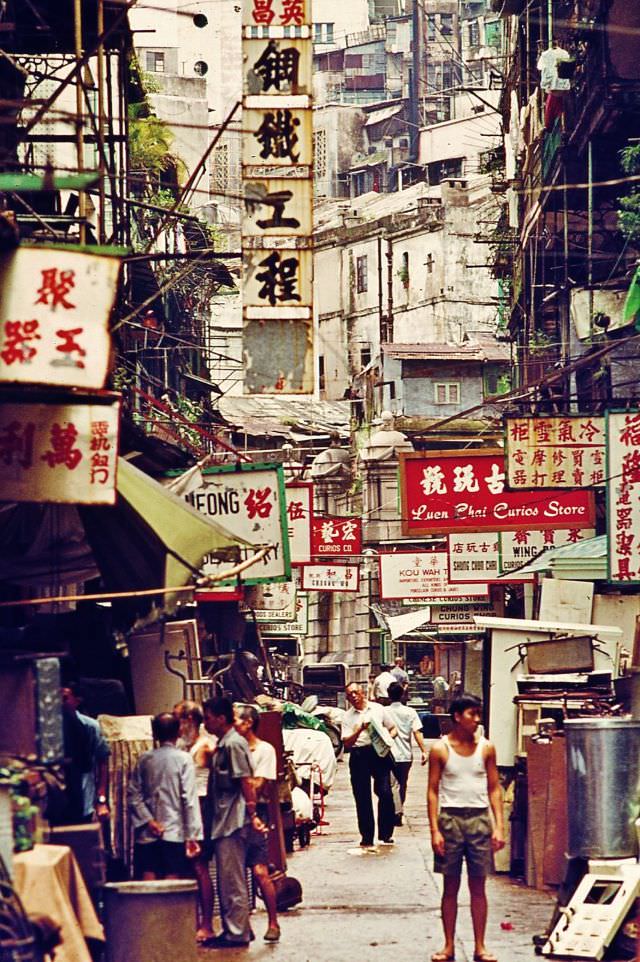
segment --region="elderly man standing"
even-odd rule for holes
[[[152,732],[157,747],[143,754],[131,777],[128,788],[128,802],[135,836],[134,859],[136,874],[144,880],[172,878],[189,878],[191,874],[187,861],[198,856],[203,832],[197,793],[193,760],[176,746],[179,730],[179,721],[172,713],[158,714],[152,721]]]
[[[368,700],[362,687],[356,683],[351,683],[345,689],[346,697],[351,706],[345,713],[342,722],[342,738],[345,749],[350,750],[350,780],[356,807],[358,825],[361,837],[361,849],[371,850],[374,844],[375,826],[371,790],[371,781],[378,800],[378,836],[381,843],[386,845],[393,844],[395,812],[390,779],[392,758],[389,746],[397,731],[391,718],[383,705]]]
[[[218,890],[224,931],[221,936],[208,939],[203,944],[212,948],[235,948],[245,946],[254,938],[249,921],[249,904],[245,873],[249,827],[259,831],[266,829],[256,812],[257,803],[251,755],[247,742],[235,729],[233,704],[228,698],[214,697],[203,704],[205,729],[218,738],[217,748],[213,755],[209,791],[212,813],[211,838],[213,842]]]

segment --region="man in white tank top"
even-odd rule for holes
[[[486,949],[484,941],[487,917],[486,877],[493,869],[493,852],[505,847],[502,797],[494,746],[477,732],[481,723],[481,702],[473,696],[463,695],[451,703],[452,731],[433,746],[429,755],[428,812],[435,861],[434,870],[443,875],[444,885],[441,907],[445,942],[443,950],[432,955],[432,962],[448,962],[455,958],[455,932],[458,893],[461,879],[462,863],[466,859],[475,945],[473,959],[477,962],[496,962],[496,957]]]

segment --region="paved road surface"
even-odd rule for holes
[[[260,905],[252,920],[257,939],[248,950],[200,950],[199,959],[250,959],[254,962],[377,962],[428,962],[432,953],[441,947],[439,878],[432,873],[432,860],[426,815],[426,770],[414,761],[409,784],[405,824],[396,830],[396,844],[391,848],[381,847],[376,854],[362,854],[359,850],[354,808],[348,781],[348,762],[339,763],[337,780],[327,800],[327,825],[313,839],[311,846],[290,856],[289,873],[300,880],[304,893],[304,904],[281,916],[282,939],[278,945],[267,945],[261,940],[267,925]],[[489,889],[490,911],[487,945],[498,955],[500,962],[531,962],[535,959],[530,936],[546,928],[553,906],[552,898],[503,876],[492,877]],[[456,952],[457,962],[471,962],[473,946],[467,894],[463,883]],[[500,922],[512,923],[512,931],[501,930]]]

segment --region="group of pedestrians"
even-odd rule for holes
[[[474,962],[496,962],[495,956],[484,946],[487,916],[486,879],[493,869],[493,853],[504,847],[504,832],[502,798],[494,746],[481,734],[481,702],[471,695],[459,695],[450,704],[451,730],[428,750],[422,734],[422,724],[415,710],[406,704],[406,683],[394,675],[392,667],[385,667],[373,684],[374,701],[360,684],[352,683],[346,687],[346,697],[350,706],[343,717],[342,734],[345,749],[349,751],[349,766],[362,852],[375,852],[376,829],[371,790],[377,796],[377,836],[379,845],[392,847],[394,827],[402,822],[402,816],[395,810],[391,778],[396,779],[403,804],[413,756],[412,737],[418,743],[422,766],[429,762],[427,804],[435,871],[443,876],[442,915],[444,947],[432,955],[432,962],[449,962],[455,958],[455,935],[458,896],[463,864],[466,860],[474,937]],[[395,668],[404,673],[404,666],[398,658]]]
[[[196,877],[199,891],[199,924],[196,934],[197,942],[211,949],[246,947],[253,939],[246,875],[247,866],[251,868],[268,912],[268,927],[264,937],[267,942],[277,942],[280,936],[276,905],[276,893],[268,870],[268,801],[270,786],[276,779],[276,749],[258,737],[260,714],[253,705],[235,706],[225,697],[214,697],[201,705],[188,701],[177,704],[173,712],[161,712],[151,722],[155,747],[141,756],[129,783],[128,800],[134,834],[134,865],[136,877],[145,880]],[[214,892],[209,871],[213,858],[222,926],[222,932],[216,936],[212,927]]]

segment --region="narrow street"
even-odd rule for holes
[[[330,824],[322,827],[322,836],[314,835],[311,847],[294,853],[289,862],[289,873],[301,881],[305,898],[301,906],[281,916],[282,939],[278,945],[267,945],[261,940],[266,924],[260,901],[252,922],[257,939],[249,950],[251,959],[270,959],[285,962],[344,962],[348,957],[363,962],[381,962],[392,957],[408,962],[426,962],[441,946],[439,879],[433,874],[425,804],[426,770],[414,761],[410,780],[404,825],[396,830],[396,846],[378,848],[378,854],[361,854],[348,776],[348,761],[339,763],[337,780],[328,798],[326,817]],[[532,962],[536,958],[531,941],[532,934],[545,929],[554,904],[549,896],[499,875],[489,881],[490,912],[487,944],[502,962]],[[462,889],[456,953],[456,962],[471,962],[473,945],[467,895]],[[247,951],[200,951],[201,960],[222,956],[231,959],[247,958]],[[501,922],[512,923],[512,930],[501,930]]]

